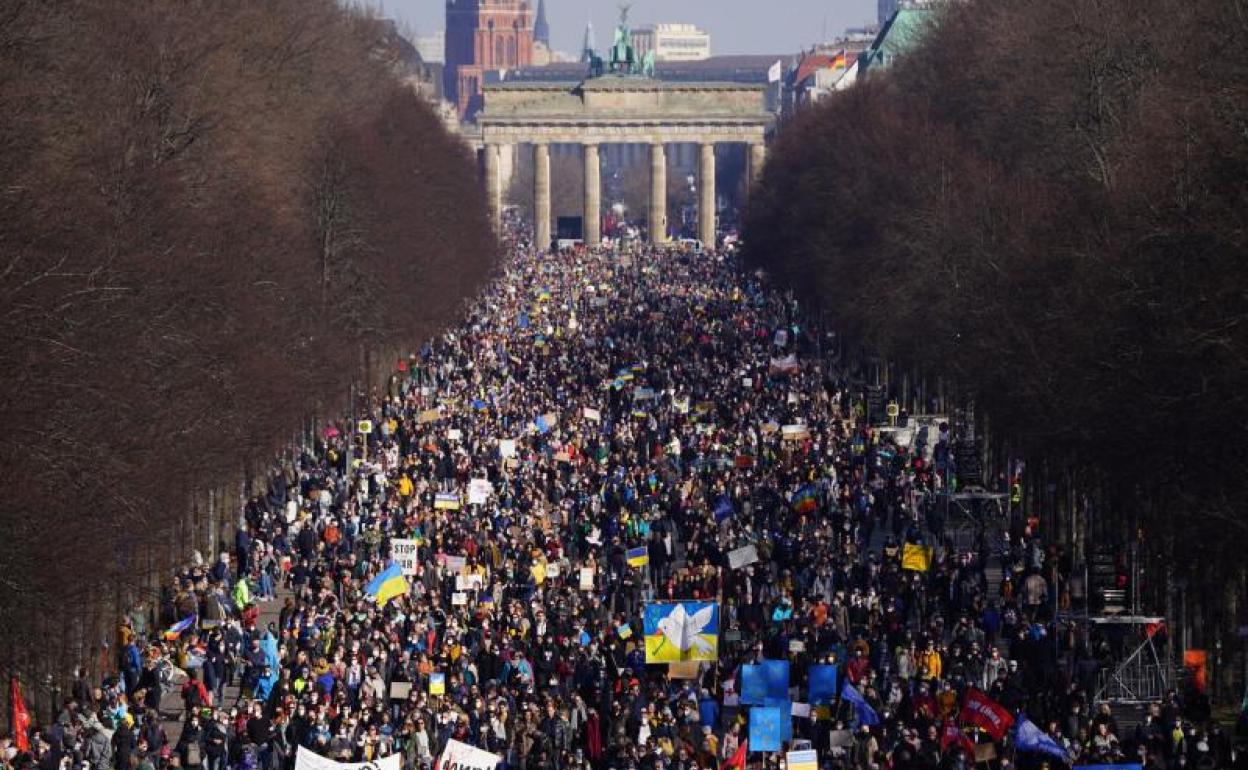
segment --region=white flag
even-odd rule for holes
[[[772,83],[781,81],[782,71],[781,59],[777,59],[775,63],[768,69],[768,82]]]

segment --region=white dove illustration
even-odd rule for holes
[[[710,654],[714,649],[709,642],[699,636],[711,621],[715,610],[714,605],[709,605],[691,615],[687,614],[683,605],[677,604],[671,613],[657,622],[657,627],[666,639],[683,652],[695,647],[700,654]]]

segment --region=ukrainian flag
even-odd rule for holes
[[[636,567],[640,567],[648,565],[648,549],[645,545],[627,550],[627,562],[629,566]]]
[[[397,563],[391,562],[387,568],[380,573],[366,586],[365,594],[374,598],[379,606],[383,606],[392,598],[406,594],[409,590],[409,585]]]

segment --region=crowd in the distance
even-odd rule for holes
[[[793,719],[794,740],[810,740],[824,767],[923,769],[988,765],[1061,766],[1053,753],[1022,752],[959,718],[968,688],[1040,726],[1071,762],[1133,761],[1152,767],[1229,767],[1227,740],[1185,721],[1182,703],[1171,697],[1138,727],[1123,729],[1092,701],[1101,651],[1055,619],[1068,558],[1021,516],[999,519],[1007,547],[953,548],[936,492],[956,481],[945,431],[902,446],[862,420],[862,392],[826,335],[791,300],[722,256],[661,249],[537,254],[513,234],[502,277],[471,308],[464,323],[424,348],[371,399],[365,449],[352,422],[337,422],[272,472],[266,493],[247,504],[234,547],[178,573],[153,621],[140,611],[123,624],[116,673],[101,684],[78,678],[56,721],[35,726],[29,754],[8,746],[6,764],[61,769],[291,768],[297,745],[336,760],[367,761],[400,752],[406,769],[428,770],[450,738],[486,749],[517,770],[689,770],[779,763],[783,754],[738,751],[747,736],[739,667],[764,659],[789,659],[794,702],[805,699],[809,666],[831,662],[880,717],[873,726],[840,698]],[[645,661],[641,617],[646,601],[694,598],[721,602],[718,658],[684,679]],[[388,564],[394,537],[419,541],[408,593],[378,606],[364,586]],[[929,570],[901,569],[906,543],[932,546]],[[174,690],[185,704],[180,730],[169,730],[158,710]],[[759,560],[733,570],[727,552],[753,544]],[[988,586],[988,565],[1003,567],[1002,585]],[[645,546],[645,565],[631,566],[626,552]],[[180,634],[164,631],[193,616]]]

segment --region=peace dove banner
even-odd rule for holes
[[[664,663],[697,660],[713,661],[718,659],[719,606],[713,602],[684,601],[665,603],[650,603],[645,606],[643,622],[646,658],[646,663]]]

